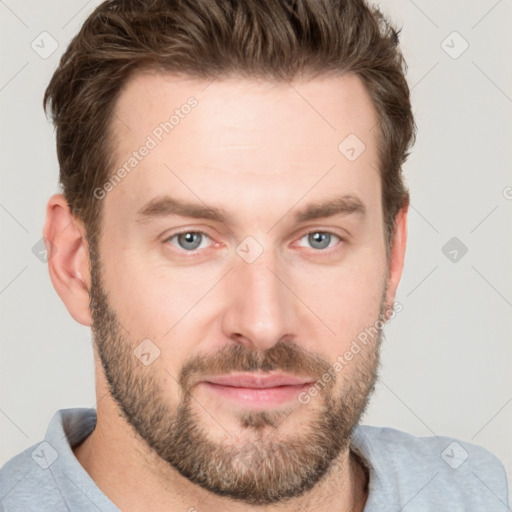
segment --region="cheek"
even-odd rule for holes
[[[151,263],[148,258],[127,249],[105,260],[104,285],[109,292],[109,302],[129,335],[123,330],[135,346],[148,337],[161,350],[161,360],[169,363],[169,369],[177,365],[179,361],[187,357],[195,341],[203,338],[197,333],[202,329],[201,321],[206,322],[205,310],[215,298],[213,293],[209,293],[219,279],[219,269],[214,269],[207,266],[172,267],[161,260]]]
[[[325,353],[342,353],[355,337],[367,327],[373,325],[379,317],[385,284],[385,266],[376,264],[375,256],[365,258],[362,252],[358,254],[357,263],[351,264],[347,262],[336,267],[316,268],[314,272],[304,272],[301,278],[297,280],[297,295],[308,305],[318,318],[319,328],[318,332],[325,333],[319,337],[319,343],[323,339]],[[326,329],[321,322],[328,326],[334,333]]]

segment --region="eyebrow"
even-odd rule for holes
[[[155,197],[143,206],[136,214],[136,221],[139,223],[144,223],[157,218],[163,218],[174,215],[178,216],[215,221],[221,223],[225,223],[229,221],[229,216],[222,208],[209,207],[203,204],[186,202],[167,195]],[[329,217],[340,214],[357,214],[362,217],[366,214],[366,208],[364,204],[358,197],[351,195],[345,195],[337,197],[331,198],[321,203],[307,205],[307,206],[295,213],[294,218],[298,223],[321,218]]]
[[[346,215],[355,213],[362,217],[364,217],[366,213],[366,208],[363,202],[355,196],[351,195],[343,195],[345,196],[336,197],[319,204],[312,204],[299,211],[295,215],[295,221],[300,222],[342,214]]]

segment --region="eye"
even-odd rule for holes
[[[201,231],[186,231],[177,233],[164,240],[164,242],[169,242],[174,246],[189,252],[199,249],[203,249],[207,247],[202,244],[205,239],[209,239],[209,236],[205,233]],[[172,242],[176,238],[176,243]]]
[[[311,244],[312,248],[316,250],[322,250],[332,247],[337,244],[331,242],[341,241],[341,238],[337,235],[333,233],[321,231],[313,231],[303,236],[300,240],[307,239],[307,243]]]

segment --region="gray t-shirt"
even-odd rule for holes
[[[360,426],[354,431],[352,447],[365,461],[369,469],[369,495],[364,512],[421,512],[425,511],[476,512],[508,512],[507,480],[503,465],[496,457],[481,447],[446,437],[416,437],[394,429]],[[113,512],[119,510],[96,485],[73,454],[72,448],[80,443],[94,430],[96,423],[96,409],[60,409],[51,420],[44,440],[19,454],[6,463],[0,471],[0,510],[7,512],[24,512],[93,511]]]

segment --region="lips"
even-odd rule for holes
[[[285,386],[299,386],[313,382],[312,378],[306,378],[282,374],[267,375],[245,374],[231,374],[231,375],[207,378],[203,381],[213,384],[223,386],[246,388],[261,389]]]
[[[199,382],[199,387],[209,394],[243,408],[253,408],[260,410],[278,407],[296,401],[299,394],[306,389],[313,383],[313,379],[306,377],[301,377],[284,374],[276,374],[270,375],[250,373],[241,373],[222,376],[209,377]]]

